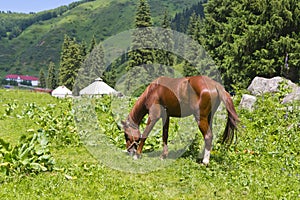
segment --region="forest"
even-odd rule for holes
[[[259,76],[268,78],[276,76],[282,76],[297,83],[299,82],[299,74],[300,70],[299,61],[299,31],[300,13],[299,8],[300,4],[296,1],[261,1],[224,1],[208,1],[207,3],[197,4],[199,13],[193,12],[189,13],[189,18],[186,28],[185,33],[200,44],[208,53],[215,63],[223,81],[227,89],[240,88],[246,88],[254,77]],[[202,72],[194,69],[200,63],[191,63],[171,53],[162,53],[157,50],[142,49],[138,50],[125,52],[126,56],[122,57],[111,66],[107,68],[114,71],[104,71],[104,79],[114,86],[115,79],[120,76],[117,71],[121,72],[128,71],[135,66],[143,64],[157,63],[165,65],[181,66],[182,74],[185,76],[196,75]],[[142,1],[137,9],[135,19],[135,28],[153,27],[153,23],[151,17],[151,8],[147,2]],[[166,12],[160,26],[167,29],[171,29],[172,24]],[[133,44],[134,48],[143,46],[145,41],[141,42],[140,37],[138,34],[133,36]],[[201,60],[201,53],[197,55],[193,52],[189,50],[186,56],[190,60]],[[180,27],[181,17],[176,16],[173,22],[173,27]],[[170,44],[175,44],[170,35],[166,35],[163,42]],[[154,34],[156,33],[142,33],[144,37],[152,38],[148,42],[157,42],[148,34]],[[131,78],[136,81],[138,77]],[[189,46],[184,48],[194,48]],[[93,67],[93,62],[89,64]],[[203,65],[209,65],[208,62]],[[123,66],[122,70],[118,69]],[[200,12],[204,9],[204,13]]]
[[[147,27],[162,27],[174,30],[188,35],[200,44],[208,53],[215,63],[222,77],[223,82],[227,88],[238,87],[245,88],[255,76],[271,77],[278,76],[283,76],[297,83],[299,82],[299,30],[300,14],[299,2],[292,0],[280,0],[262,1],[258,0],[248,1],[243,0],[225,1],[213,0],[195,3],[181,11],[176,12],[172,11],[172,15],[168,11],[161,15],[160,20],[157,20],[157,16],[153,17],[153,12],[156,16],[157,11],[149,5],[149,11],[142,15],[148,15],[151,23],[144,25]],[[19,35],[14,33],[14,28],[20,32],[35,21],[41,21],[62,15],[68,10],[76,7],[79,5],[85,5],[86,1],[80,3],[72,4],[67,7],[62,7],[54,10],[41,13],[26,15],[28,19],[19,20],[15,22],[2,20],[4,32],[9,33],[4,37],[16,37]],[[116,78],[126,71],[128,65],[124,59],[128,59],[127,52],[123,52],[126,54],[114,62],[115,67],[109,66],[104,78],[113,86]],[[101,43],[104,39],[95,38],[95,34],[91,33],[88,40],[83,39],[80,35],[67,32],[65,35],[75,40],[87,52],[81,52],[86,56],[91,51],[90,46],[97,46],[92,43]],[[41,69],[46,71],[50,62],[54,63],[57,73],[62,64],[63,50],[64,45],[62,40],[59,52],[56,52],[56,59],[52,59],[47,62],[43,61],[39,68],[36,68],[36,75]],[[176,58],[172,64],[175,66],[182,65],[189,66],[180,58]],[[192,69],[182,69],[185,76],[195,74]],[[152,62],[156,63],[164,59],[155,57],[161,56],[152,54]],[[28,68],[25,66],[13,72],[20,72],[33,67]],[[140,28],[136,20],[134,25],[130,28]],[[7,66],[0,66],[7,71],[11,70]],[[4,16],[17,15],[13,13],[4,15]],[[83,60],[78,62],[77,70]],[[141,17],[134,16],[135,19],[142,19]],[[36,60],[32,54],[31,59]],[[12,27],[11,23],[17,25]],[[116,70],[111,73],[111,69]],[[142,61],[146,63],[149,61]]]

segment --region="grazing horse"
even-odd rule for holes
[[[233,139],[235,130],[237,129],[237,124],[239,120],[232,101],[230,94],[226,92],[223,86],[217,82],[205,76],[191,76],[193,77],[172,78],[164,77],[160,77],[153,81],[145,90],[134,105],[127,118],[126,121],[122,121],[123,128],[125,133],[126,145],[128,153],[134,154],[134,158],[139,158],[141,154],[146,139],[157,121],[162,117],[163,125],[163,151],[161,157],[166,158],[168,154],[168,148],[167,143],[168,139],[169,117],[184,117],[193,115],[204,138],[205,146],[203,153],[203,164],[209,164],[210,153],[212,146],[212,141],[213,137],[212,130],[212,121],[214,114],[218,107],[221,101],[224,103],[228,114],[227,122],[223,137],[222,143],[231,143]],[[143,118],[147,113],[148,116],[147,124],[143,134],[140,133],[139,126]]]

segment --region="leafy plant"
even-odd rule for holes
[[[35,122],[50,140],[53,145],[79,145],[80,141],[76,131],[76,127],[74,122],[74,118],[71,107],[72,100],[60,100],[59,104],[49,104],[45,107],[38,106],[34,103],[30,103],[26,104],[23,113],[23,117],[27,117]]]
[[[20,174],[28,174],[49,171],[53,170],[54,160],[51,154],[47,145],[48,141],[46,137],[43,132],[38,132],[30,136],[22,135],[17,145],[13,146],[6,142],[2,139],[0,139],[0,171],[3,175]]]
[[[14,102],[12,103],[10,103],[6,104],[7,108],[5,110],[5,116],[10,116],[15,109],[18,108],[18,104]]]

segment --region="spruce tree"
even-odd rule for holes
[[[116,73],[116,68],[114,67],[113,66],[110,70],[106,70],[103,74],[103,81],[112,87],[114,87],[116,83],[116,77],[117,79],[116,75],[117,71]]]
[[[160,45],[164,51],[162,51],[160,57],[158,58],[160,61],[160,63],[169,66],[171,66],[175,64],[175,57],[172,53],[172,51],[174,47],[174,42],[172,38],[172,33],[170,25],[170,18],[167,11],[165,11],[164,14],[162,25],[163,30],[162,31],[162,32],[158,34],[163,34],[158,37],[159,39],[160,37],[160,41],[157,41],[161,44]]]
[[[44,88],[46,88],[46,82],[45,75],[43,69],[41,69],[39,73],[39,87]]]
[[[155,49],[155,62],[158,63],[158,69],[154,69],[156,70],[156,74],[157,76],[162,75],[168,76],[173,76],[174,69],[173,66],[175,63],[175,56],[173,53],[174,49],[173,32],[170,27],[170,18],[167,11],[165,11],[164,14],[161,26],[163,28],[161,29],[156,29],[157,31],[156,35],[156,40],[158,49]]]
[[[91,53],[93,49],[94,49],[97,44],[96,40],[95,35],[93,35],[90,46],[88,52],[89,53]]]
[[[199,75],[199,71],[200,65],[199,61],[200,61],[198,37],[200,30],[199,31],[200,25],[199,26],[200,21],[195,12],[191,15],[188,26],[187,33],[190,37],[192,42],[188,42],[187,46],[185,48],[185,56],[186,60],[184,62],[183,70],[184,76],[188,76]]]
[[[139,3],[136,14],[135,19],[135,25],[136,31],[134,31],[133,36],[133,41],[132,43],[131,50],[129,53],[129,61],[127,69],[128,70],[136,66],[139,66],[143,64],[152,64],[154,61],[154,57],[153,50],[149,49],[146,48],[150,46],[151,46],[150,42],[153,42],[154,37],[151,29],[147,29],[147,28],[152,26],[152,20],[150,12],[150,7],[147,1],[148,0],[140,0]]]
[[[154,35],[153,31],[148,27],[152,27],[152,20],[150,12],[150,7],[147,0],[140,0],[137,9],[135,19],[135,30],[132,37],[133,37],[131,49],[128,54],[128,64],[125,70],[129,71],[126,86],[127,84],[127,89],[131,88],[135,85],[147,84],[152,79],[151,75],[154,73],[154,69],[152,65],[155,60],[155,54],[153,49],[149,49],[149,46],[152,46],[152,42],[154,42]],[[143,66],[143,68],[138,68],[144,72],[142,72],[132,68],[137,66]],[[142,91],[145,88],[142,86],[140,90]],[[144,76],[147,74],[149,76]],[[137,95],[141,92],[139,91]]]
[[[54,62],[51,61],[49,64],[48,69],[47,84],[47,88],[51,89],[55,89],[57,86],[57,77],[56,73],[55,66]]]
[[[78,76],[75,83],[76,87],[73,91],[76,94],[78,94],[80,90],[87,86],[88,84],[92,83],[95,79],[103,76],[103,72],[106,70],[104,50],[103,46],[101,43],[99,44],[93,48],[92,52],[89,53],[87,57],[83,62],[79,70]]]
[[[84,43],[82,44],[77,43],[76,39],[75,38],[71,38],[67,35],[65,35],[64,41],[62,46],[62,50],[60,62],[59,80],[59,84],[65,86],[71,90],[72,90],[76,79],[78,74],[78,71],[80,67],[86,56],[86,49]]]

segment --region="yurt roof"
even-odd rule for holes
[[[61,97],[66,96],[70,96],[72,95],[72,91],[70,91],[67,87],[63,86],[60,86],[58,87],[51,92],[52,97],[53,96],[57,96]]]
[[[94,95],[111,94],[115,94],[118,92],[104,82],[103,81],[101,78],[97,78],[93,83],[84,88],[79,92],[81,96],[82,95]]]

